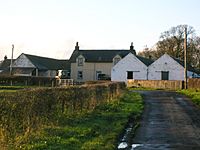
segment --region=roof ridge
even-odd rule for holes
[[[59,60],[61,59],[58,59],[47,57],[35,55],[22,53],[25,54],[23,55],[34,57],[46,59]]]
[[[79,49],[79,51],[131,51],[128,49]]]

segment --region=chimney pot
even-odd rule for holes
[[[79,50],[79,46],[77,41],[76,43],[75,50]]]
[[[136,55],[136,51],[134,49],[133,42],[131,42],[130,50],[132,54],[133,53],[135,55]]]
[[[8,59],[7,58],[7,55],[5,55],[4,60]]]

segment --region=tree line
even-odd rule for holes
[[[165,53],[169,54],[171,56],[179,59],[183,61],[184,59],[184,35],[185,27],[187,27],[187,63],[194,67],[200,71],[200,37],[198,36],[196,36],[195,30],[192,26],[184,25],[179,25],[175,27],[172,27],[168,30],[161,33],[159,40],[152,48],[147,48],[147,47],[142,51],[138,53],[138,55],[156,60],[157,59]]]

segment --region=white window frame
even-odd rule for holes
[[[81,57],[79,58],[78,59],[78,66],[83,66],[84,59]]]

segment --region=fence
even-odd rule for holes
[[[162,89],[166,89],[175,90],[182,89],[184,84],[183,81],[179,81],[175,80],[177,81],[173,80],[175,81],[167,80],[128,80],[127,82],[127,86],[130,87],[142,87],[149,88]]]
[[[184,81],[172,80],[128,80],[127,83],[127,87],[144,87],[148,88],[163,89],[177,90],[185,88],[184,87]],[[188,81],[188,89],[200,89],[200,79],[198,78],[189,78]]]
[[[57,79],[56,82],[56,86],[67,86],[74,85],[74,83],[73,79]]]
[[[191,78],[189,79],[188,80],[188,89],[200,89],[200,78]]]

